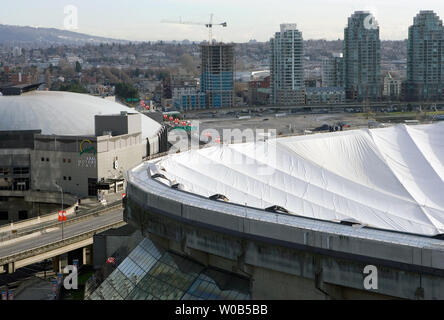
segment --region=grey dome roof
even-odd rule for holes
[[[67,135],[90,136],[95,135],[95,115],[107,115],[118,114],[122,111],[126,111],[130,113],[138,113],[135,110],[114,102],[84,94],[80,94],[67,92],[49,91],[34,91],[17,96],[0,96],[0,131],[37,130],[42,130],[42,134],[53,135]],[[160,129],[162,125],[146,116],[142,116],[142,129],[143,137],[147,138],[155,136]]]

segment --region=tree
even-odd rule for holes
[[[192,74],[196,72],[196,69],[198,64],[193,58],[190,54],[186,53],[182,55],[179,60],[182,66],[188,73],[192,73]]]
[[[45,74],[45,78],[46,86],[47,88],[51,88],[52,84],[51,79],[51,74],[49,70],[50,69],[46,69]]]
[[[116,85],[115,89],[115,93],[118,98],[125,101],[128,99],[134,99],[139,97],[139,93],[137,89],[132,85],[128,83],[121,82]]]
[[[76,61],[75,71],[78,73],[79,73],[83,70],[82,69],[81,65],[79,61]]]
[[[162,81],[168,79],[170,76],[170,72],[167,70],[161,70],[157,72],[157,75],[158,79]]]
[[[79,93],[88,93],[88,90],[84,87],[77,81],[72,81],[70,84],[66,85],[61,85],[59,91],[65,91]]]

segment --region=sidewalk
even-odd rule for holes
[[[37,278],[27,280],[23,283],[16,289],[16,293],[14,299],[15,300],[54,300],[52,288],[52,282],[48,280],[44,280]]]

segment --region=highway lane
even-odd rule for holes
[[[87,232],[92,231],[107,225],[123,221],[123,209],[120,208],[105,214],[75,223],[70,225],[64,226],[64,239],[66,239]],[[27,250],[46,245],[50,243],[62,240],[62,229],[61,224],[57,229],[30,239],[25,239],[21,240],[18,237],[17,241],[8,246],[0,247],[0,258],[3,258],[7,256],[22,252]]]

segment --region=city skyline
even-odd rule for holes
[[[208,33],[205,27],[161,23],[163,19],[208,22],[210,13],[214,13],[215,22],[228,22],[228,28],[214,28],[214,39],[227,42],[243,42],[253,39],[260,41],[268,41],[281,23],[296,23],[306,39],[323,39],[330,40],[343,39],[343,33],[349,16],[356,11],[370,11],[376,18],[380,26],[382,40],[405,40],[408,36],[408,28],[413,22],[413,18],[422,10],[433,10],[439,16],[444,16],[444,3],[434,0],[425,0],[419,3],[414,1],[392,1],[388,3],[378,0],[370,1],[352,0],[317,0],[302,3],[286,0],[280,0],[275,6],[267,6],[265,1],[261,0],[253,2],[249,0],[240,2],[232,0],[221,1],[183,0],[170,0],[162,1],[152,0],[144,2],[119,3],[115,1],[98,0],[93,2],[82,0],[67,2],[48,0],[32,3],[22,0],[3,4],[4,9],[0,14],[0,24],[56,28],[63,30],[67,15],[64,11],[66,6],[73,5],[78,9],[78,28],[71,31],[112,38],[136,41],[181,40],[201,41],[208,38]]]

